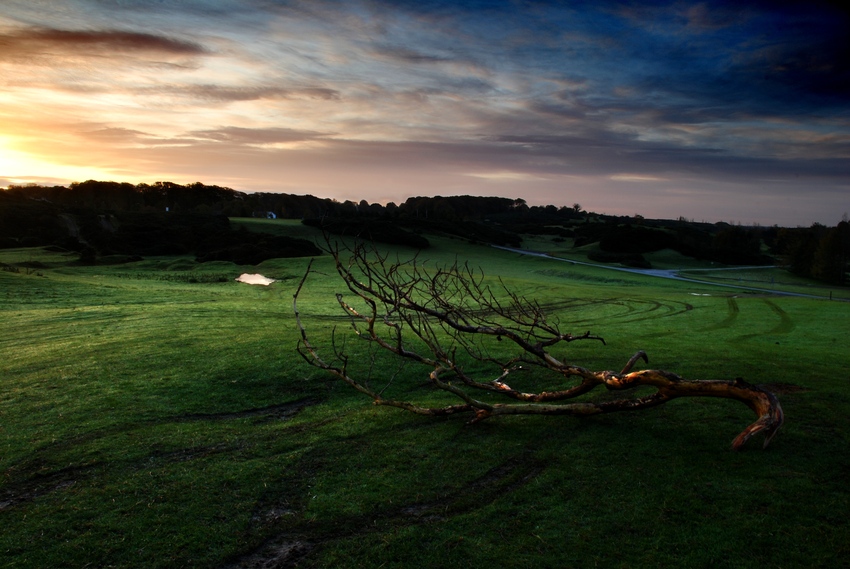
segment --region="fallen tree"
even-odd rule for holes
[[[431,406],[383,396],[386,386],[379,390],[371,386],[372,367],[362,378],[350,372],[350,356],[334,328],[331,357],[325,357],[309,338],[298,308],[298,298],[313,268],[311,261],[294,294],[293,307],[301,337],[296,350],[308,363],[330,373],[372,399],[375,405],[394,406],[417,414],[433,416],[470,413],[473,423],[498,415],[525,414],[585,416],[651,408],[681,397],[714,397],[738,400],[754,411],[758,418],[733,440],[732,447],[737,451],[756,433],[763,433],[765,448],[784,422],[783,412],[775,395],[743,380],[688,380],[668,371],[652,369],[632,370],[639,360],[649,363],[643,350],[634,354],[620,371],[592,371],[553,356],[553,349],[571,341],[605,341],[589,332],[576,335],[561,332],[538,303],[500,286],[494,290],[485,282],[484,275],[465,264],[429,268],[417,260],[388,262],[388,257],[359,243],[348,249],[328,242],[328,252],[332,255],[337,272],[358,302],[356,307],[340,293],[335,296],[357,336],[407,362],[414,362],[427,368],[430,384],[458,399],[452,404]],[[527,391],[514,387],[522,371],[543,370],[561,377],[567,384],[563,389]],[[648,395],[600,401],[569,402],[601,386],[618,392],[647,386],[655,389]],[[485,367],[493,371],[485,378],[480,377]],[[393,382],[384,374],[385,384]]]

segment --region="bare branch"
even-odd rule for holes
[[[349,375],[346,347],[337,343],[335,330],[332,336],[333,364],[323,359],[316,347],[310,343],[296,302],[312,269],[312,260],[294,293],[293,308],[301,337],[296,350],[307,362],[330,373],[371,398],[375,404],[396,407],[426,416],[473,413],[472,423],[499,415],[528,414],[585,416],[653,407],[681,397],[719,397],[741,401],[755,412],[758,418],[734,439],[732,447],[739,450],[753,435],[764,432],[766,448],[785,420],[776,396],[741,380],[687,380],[665,370],[632,370],[639,360],[649,363],[645,351],[636,352],[619,372],[592,371],[554,357],[549,349],[580,340],[605,341],[589,331],[576,335],[561,332],[538,303],[512,291],[499,279],[498,295],[486,282],[483,274],[464,263],[430,268],[416,258],[388,263],[388,256],[358,243],[348,249],[328,240],[326,250],[332,255],[337,272],[358,306],[337,293],[337,300],[357,336],[403,360],[430,368],[427,376],[434,387],[459,399],[461,404],[434,407],[422,406],[406,400],[384,399],[384,394],[399,374],[400,367],[378,393],[369,386],[369,379],[378,367],[371,351],[367,377],[361,381]],[[657,390],[650,395],[599,402],[566,402],[601,386],[611,390],[628,390],[645,385]],[[539,381],[543,372],[567,384],[563,388],[527,391],[508,385],[530,379]],[[483,397],[473,398],[471,389]],[[482,374],[493,379],[475,379]],[[504,356],[513,349],[514,355]]]

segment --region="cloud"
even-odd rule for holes
[[[455,58],[443,55],[427,54],[415,50],[401,45],[380,45],[375,47],[374,53],[378,56],[410,64],[431,63],[439,63],[453,61]]]
[[[188,85],[169,87],[154,87],[147,89],[150,93],[177,95],[218,102],[250,101],[267,99],[294,100],[323,100],[328,101],[339,100],[341,95],[338,90],[321,87],[301,87],[297,88],[272,85],[250,86],[236,86],[209,84],[201,85]]]
[[[67,178],[28,176],[19,178],[13,177],[0,177],[0,188],[12,186],[40,185],[47,186],[63,186],[68,184]]]
[[[67,30],[51,28],[26,28],[0,34],[0,59],[13,62],[22,63],[60,58],[88,58],[126,54],[141,54],[157,56],[178,56],[182,57],[208,55],[208,50],[196,43],[171,38],[156,34],[118,30]]]
[[[151,141],[153,137],[149,134],[136,130],[120,127],[108,127],[104,128],[98,128],[94,130],[84,130],[80,132],[81,136],[98,142],[118,144],[127,144]]]
[[[614,181],[633,182],[660,182],[667,181],[666,179],[658,176],[635,174],[617,174],[609,176],[609,178]]]
[[[283,128],[272,128],[258,129],[234,127],[226,127],[218,129],[195,131],[188,133],[189,137],[201,140],[208,140],[233,144],[262,145],[280,143],[311,141],[328,136],[327,134],[311,131],[306,131]]]
[[[499,171],[493,171],[475,172],[463,174],[467,176],[498,182],[530,182],[546,180],[546,178],[539,176],[523,172]]]
[[[745,5],[725,4],[702,2],[682,7],[680,12],[686,23],[687,29],[698,33],[711,31],[712,32],[738,24],[747,17],[747,9]]]
[[[648,48],[658,53],[652,60],[653,70],[635,77],[634,83],[643,99],[654,93],[659,101],[672,101],[676,107],[687,105],[700,109],[705,118],[714,113],[722,117],[730,117],[737,113],[760,117],[822,114],[829,109],[846,108],[850,95],[850,12],[826,3],[801,4],[779,3],[747,6],[733,23],[722,15],[723,26],[706,26],[698,34],[688,33],[689,28],[683,28],[684,35],[670,36],[648,33],[642,36]],[[703,12],[724,15],[730,10],[724,4],[706,3]]]
[[[836,104],[844,107],[850,98],[850,38],[844,29],[841,37],[829,37],[815,41],[809,41],[794,45],[766,47],[749,55],[734,71],[754,80],[754,84],[766,93],[774,93],[773,98],[785,103],[785,108],[797,106],[803,101],[809,106],[816,104]],[[850,20],[847,24],[850,30]]]

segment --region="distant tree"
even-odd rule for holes
[[[512,211],[523,213],[521,212],[528,212],[529,208],[525,200],[521,198],[516,198],[513,202],[510,207]]]
[[[446,221],[452,222],[455,221],[461,221],[453,205],[449,200],[442,199],[435,202],[432,207],[433,215],[433,219],[445,222]]]
[[[802,276],[811,277],[813,261],[821,239],[825,235],[827,228],[821,224],[817,223],[808,228],[784,228],[779,231],[773,248],[773,252],[784,257],[789,271]]]
[[[717,232],[712,241],[712,250],[711,257],[717,261],[730,264],[737,264],[758,263],[761,259],[761,241],[760,234],[757,230],[734,225],[729,225]]]
[[[850,256],[850,223],[842,220],[836,227],[826,230],[817,245],[811,263],[811,273],[813,277],[824,281],[839,284],[845,284],[845,275],[847,271],[848,256]]]

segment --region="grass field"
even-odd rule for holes
[[[850,303],[774,296],[567,264],[429,236],[434,246],[421,256],[434,264],[464,259],[553,309],[566,331],[599,333],[608,344],[570,344],[570,359],[593,369],[619,369],[637,348],[647,350],[652,365],[691,378],[743,379],[775,390],[786,412],[786,425],[766,451],[756,439],[740,453],[729,451],[731,439],[753,419],[750,410],[736,402],[701,399],[678,400],[653,410],[592,418],[508,417],[467,426],[461,417],[433,420],[378,406],[302,361],[294,352],[297,336],[290,300],[309,259],[272,260],[253,268],[167,257],[114,266],[77,266],[69,256],[34,249],[0,251],[0,321],[0,567],[71,567],[840,567],[850,555],[850,455],[847,451],[850,410]],[[312,337],[325,344],[334,325],[345,326],[332,294],[344,288],[333,276],[329,258],[322,258],[299,304]],[[430,398],[424,371],[409,366],[393,385]],[[280,279],[268,288],[235,283],[233,279],[246,270]],[[299,235],[312,231],[290,222],[263,222],[264,229]]]

